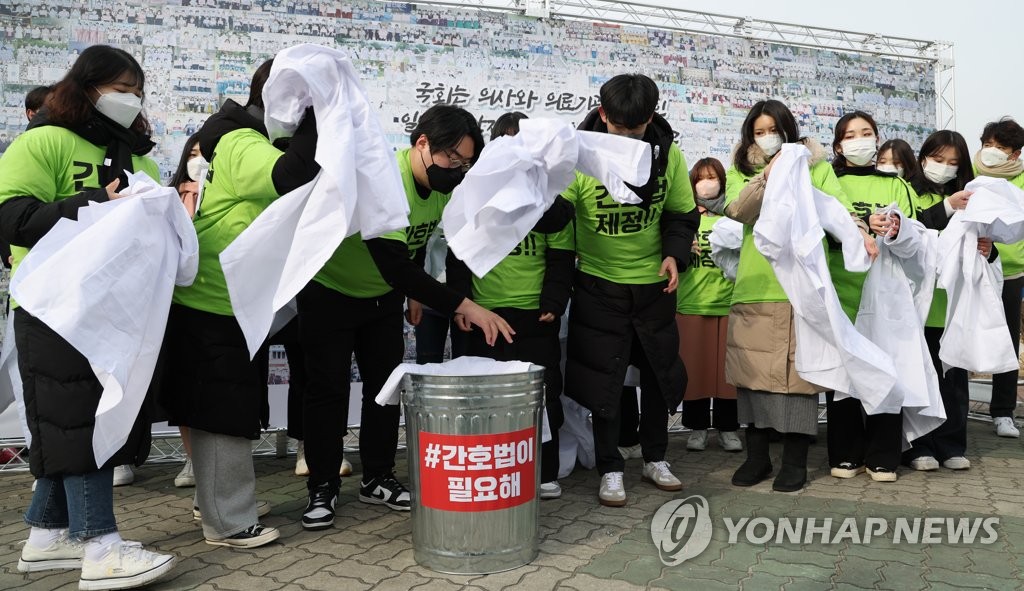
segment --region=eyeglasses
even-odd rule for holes
[[[464,173],[469,171],[472,163],[466,160],[453,150],[447,149],[443,149],[444,152],[452,165],[448,168],[460,168]]]

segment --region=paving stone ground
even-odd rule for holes
[[[874,483],[865,475],[849,480],[832,479],[827,472],[823,429],[810,454],[809,487],[798,493],[773,493],[768,482],[745,490],[730,486],[729,478],[744,456],[720,451],[713,440],[705,453],[685,452],[685,434],[670,434],[669,461],[686,486],[682,493],[662,492],[640,481],[640,460],[627,462],[626,485],[630,500],[625,508],[605,508],[596,503],[597,473],[579,469],[562,482],[563,498],[541,503],[540,554],[531,565],[492,575],[460,576],[437,573],[415,564],[409,515],[358,502],[355,479],[344,482],[335,528],[319,532],[305,532],[298,523],[305,501],[304,481],[292,475],[294,458],[257,458],[258,496],[274,504],[264,522],[282,529],[280,542],[250,551],[208,546],[191,516],[192,490],[175,488],[172,481],[181,464],[157,464],[140,467],[135,484],[115,489],[115,504],[123,537],[180,557],[172,577],[149,587],[156,591],[195,589],[253,591],[291,589],[303,591],[376,589],[467,590],[549,590],[609,591],[643,589],[755,590],[890,589],[901,591],[963,589],[1024,590],[1024,442],[994,436],[988,423],[971,422],[969,428],[970,471],[921,473],[902,470],[896,484]],[[999,518],[993,543],[893,543],[891,531],[866,543],[822,543],[821,539],[752,543],[741,534],[733,544],[724,520],[746,518],[831,518],[837,523],[847,517],[884,519],[891,527],[898,518]],[[77,572],[22,574],[15,569],[27,528],[20,519],[29,500],[31,477],[25,473],[0,473],[0,589],[77,589]],[[709,545],[702,553],[674,566],[665,566],[651,538],[651,519],[663,503],[700,494],[708,500],[713,529]],[[397,473],[406,474],[404,456]]]

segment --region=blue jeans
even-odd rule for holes
[[[81,475],[71,475],[39,478],[28,509],[25,515],[25,521],[29,526],[47,529],[68,529],[71,539],[82,540],[117,531],[113,507],[113,467]]]

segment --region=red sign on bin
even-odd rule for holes
[[[516,432],[481,435],[450,435],[425,432],[419,432],[419,496],[423,506],[435,509],[466,512],[489,511],[514,507],[532,500],[535,495],[536,428],[528,428]]]

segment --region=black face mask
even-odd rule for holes
[[[465,176],[462,168],[444,168],[432,162],[428,167],[423,160],[421,152],[421,160],[425,167],[429,188],[440,193],[450,193],[461,183]]]

